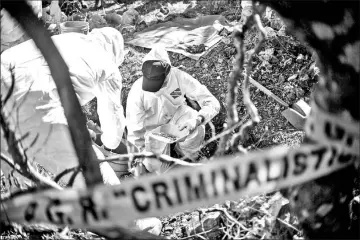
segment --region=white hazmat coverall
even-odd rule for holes
[[[169,154],[169,146],[154,140],[149,136],[148,132],[163,124],[170,123],[178,125],[191,118],[196,118],[200,113],[204,118],[204,124],[210,121],[213,117],[217,115],[220,109],[220,105],[217,99],[210,93],[208,89],[197,80],[185,72],[171,66],[171,70],[166,78],[162,88],[157,93],[148,92],[142,90],[142,78],[138,79],[131,88],[127,101],[126,113],[128,133],[128,140],[137,146],[141,150],[151,151],[160,154]],[[204,139],[205,133],[205,126],[201,125],[182,142],[177,143],[176,148],[181,154],[192,158],[196,157],[198,151]],[[153,60],[161,60],[171,64],[166,51],[160,44],[151,50],[142,61]],[[198,112],[187,106],[184,95],[200,104],[201,110]],[[147,167],[150,172],[151,170]]]
[[[29,132],[29,136],[23,139],[22,143],[25,149],[29,147],[27,154],[30,159],[34,159],[53,174],[57,174],[64,170],[78,165],[77,157],[72,142],[64,113],[56,88],[46,61],[32,40],[28,40],[3,52],[1,56],[1,92],[4,97],[8,91],[11,81],[9,67],[14,67],[15,83],[13,95],[5,106],[6,117],[19,137]],[[76,33],[69,33],[53,36],[52,39],[67,64],[74,89],[81,105],[85,105],[95,97],[97,98],[97,111],[103,133],[101,139],[105,146],[112,149],[116,148],[121,141],[125,125],[124,113],[120,100],[122,80],[118,67],[124,60],[124,45],[122,35],[114,28],[95,29],[87,35]],[[76,182],[80,185],[84,184],[83,177],[77,177]],[[7,150],[2,136],[1,152]],[[37,134],[37,141],[29,148]]]

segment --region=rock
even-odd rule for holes
[[[119,15],[115,13],[109,13],[105,15],[104,18],[108,24],[110,24],[116,26],[120,25],[122,22],[122,17]]]
[[[296,60],[297,63],[302,63],[304,59],[304,56],[301,54],[299,54]]]
[[[189,8],[191,9],[187,9],[182,15],[183,16],[186,18],[193,18],[197,17],[198,13],[196,10],[196,9]]]
[[[135,9],[131,8],[125,12],[124,13],[122,16],[122,22],[121,24],[125,26],[130,25],[134,25],[138,23],[139,23],[140,17],[139,13],[135,10]]]
[[[213,230],[203,235],[206,239],[217,239],[217,238],[222,232],[222,231],[218,229],[220,225],[221,217],[221,213],[219,212],[211,212],[202,217],[202,221],[200,223],[199,220],[195,221],[193,221],[197,219],[192,219],[187,229],[187,235],[193,235],[197,233],[201,233],[206,231]]]
[[[297,97],[303,97],[305,94],[304,90],[301,88],[296,88],[295,91]]]
[[[133,229],[137,229],[143,231],[147,231],[152,234],[157,235],[157,236],[160,235],[162,227],[162,223],[161,222],[158,218],[153,217],[151,218],[140,219],[135,221],[133,222],[135,223],[130,224],[129,228]]]
[[[90,16],[90,18],[88,22],[89,22],[89,26],[90,30],[96,28],[101,28],[107,26],[107,23],[105,19],[101,16],[97,14],[93,14],[95,15]]]

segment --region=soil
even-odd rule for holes
[[[272,33],[262,46],[259,53],[254,57],[252,77],[290,105],[301,99],[309,102],[311,93],[317,80],[317,69],[314,62],[313,54],[294,37],[287,34],[283,23],[274,12],[271,17],[263,21],[264,26]],[[231,33],[222,32],[223,39],[209,52],[197,61],[176,53],[169,52],[170,59],[173,65],[188,73],[205,85],[220,102],[222,106],[220,113],[212,120],[216,134],[221,132],[226,121],[226,106],[227,83],[230,74],[233,69],[232,63],[236,54]],[[152,18],[154,22],[168,21],[177,16],[190,17],[213,14],[220,14],[226,17],[229,22],[235,22],[239,20],[241,15],[241,8],[238,1],[134,1],[130,4],[112,4],[101,10],[91,10],[92,14],[115,13],[122,14],[133,6],[143,18]],[[292,147],[298,146],[303,140],[304,132],[293,127],[281,114],[286,108],[270,98],[251,85],[251,98],[258,110],[261,117],[261,122],[249,132],[249,137],[243,144],[249,151],[258,150],[283,144]],[[268,202],[275,193],[250,198],[240,199],[235,202],[228,202],[218,205],[227,209],[247,227],[262,233],[266,228],[261,226],[261,222],[266,220],[266,214],[254,210],[251,214],[244,208],[251,206],[257,209]],[[124,62],[119,69],[123,77],[122,104],[126,109],[126,101],[128,93],[133,83],[142,76],[141,67],[142,58],[151,50],[143,48],[125,45],[126,54]],[[199,220],[199,211],[190,211],[160,218],[164,226],[160,235],[175,239],[190,238],[189,228],[191,224]],[[259,33],[257,29],[251,29],[245,36],[246,55],[253,49],[259,38]],[[83,108],[83,109],[89,119],[99,124],[96,112],[96,98]],[[213,142],[201,149],[202,160],[210,158],[216,150],[217,142]],[[247,112],[242,101],[241,86],[239,86],[239,93],[237,101],[237,108],[240,121]],[[130,39],[136,31],[144,30],[147,26],[139,22],[130,33],[127,29],[122,29],[125,39]],[[273,237],[279,237],[301,235],[301,232],[293,232],[288,229],[281,232],[281,226]],[[68,235],[78,239],[85,239],[89,237],[89,232],[71,231]],[[288,223],[296,225],[296,220],[287,210],[282,216]],[[164,5],[170,13],[162,20],[156,17]],[[43,239],[53,239],[60,231],[54,231],[49,233],[42,234]],[[206,129],[206,139],[210,139],[212,135],[211,129],[207,124]],[[201,47],[197,46],[188,51],[202,51]],[[221,226],[228,224],[223,216]],[[246,232],[239,237],[252,237]],[[2,236],[9,236],[9,232],[2,231]],[[12,230],[13,236],[20,235]],[[220,239],[224,234],[217,235]],[[283,216],[290,214],[288,218]]]

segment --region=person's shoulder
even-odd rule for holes
[[[173,73],[174,74],[181,74],[189,76],[190,76],[192,75],[187,72],[176,67],[172,67],[171,70]]]

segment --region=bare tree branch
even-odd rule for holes
[[[43,176],[34,169],[31,165],[32,164],[27,164],[27,166],[26,167],[21,164],[14,163],[14,161],[6,156],[2,153],[1,154],[1,160],[5,161],[5,162],[22,175],[33,181],[49,187],[54,188],[62,191],[62,187],[50,179]]]

